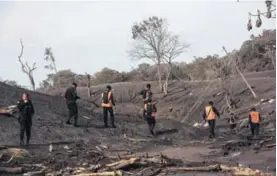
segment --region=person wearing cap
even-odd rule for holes
[[[78,107],[76,101],[81,98],[77,95],[76,88],[77,90],[77,85],[76,83],[72,83],[72,86],[68,88],[67,89],[65,93],[65,97],[67,106],[69,112],[69,116],[66,122],[66,124],[71,124],[70,120],[72,119],[70,118],[74,118],[74,126],[77,127],[78,125]]]
[[[111,93],[112,87],[109,85],[108,85],[105,90],[102,94],[102,104],[101,104],[103,109],[103,113],[104,127],[107,128],[108,126],[107,120],[108,114],[109,112],[110,116],[110,119],[112,128],[116,128],[115,124],[114,123],[114,119],[113,106],[115,106],[115,104],[112,92]]]
[[[249,119],[249,123],[251,131],[251,135],[253,136],[255,135],[259,135],[259,131],[261,118],[260,114],[257,110],[256,112],[256,108],[254,107],[250,109]]]
[[[205,108],[203,112],[203,117],[204,121],[208,121],[209,126],[209,130],[210,134],[209,133],[209,138],[215,138],[215,125],[216,117],[220,118],[220,115],[218,111],[215,107],[212,101],[211,100]]]

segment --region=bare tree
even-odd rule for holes
[[[172,66],[172,61],[185,51],[189,46],[190,45],[180,43],[179,38],[179,36],[175,35],[173,36],[168,36],[164,42],[163,43],[162,59],[168,64],[168,71],[165,82],[163,86],[163,90],[165,94],[165,96],[168,92],[168,81],[172,73],[172,69],[173,65]]]
[[[144,20],[138,24],[139,23],[135,23],[132,27],[132,36],[135,41],[136,41],[134,44],[132,49],[128,51],[130,57],[135,60],[145,59],[149,59],[153,61],[158,67],[158,76],[159,86],[161,91],[163,90],[162,81],[161,69],[161,65],[163,57],[163,47],[164,47],[163,43],[170,35],[168,31],[168,27],[166,22],[164,19],[154,16],[147,19],[149,20]]]
[[[23,73],[25,73],[28,77],[32,86],[32,88],[35,92],[35,83],[33,73],[33,71],[37,69],[35,61],[32,66],[31,68],[27,62],[26,60],[25,64],[23,63],[21,59],[23,55],[24,50],[24,46],[22,40],[23,39],[20,39],[21,49],[20,55],[18,57],[18,61],[19,61],[21,65],[21,69]]]
[[[85,72],[85,73],[87,80],[87,85],[88,93],[88,97],[91,97],[91,88],[90,90],[91,84],[91,75]]]
[[[45,57],[44,60],[51,63],[47,64],[49,65],[45,65],[45,69],[47,69],[51,71],[54,71],[55,73],[59,72],[57,70],[56,64],[56,60],[52,51],[51,47],[47,47],[49,48],[45,48],[45,54],[44,52]]]

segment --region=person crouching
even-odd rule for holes
[[[156,122],[155,118],[156,116],[157,109],[155,103],[152,103],[152,101],[150,98],[144,106],[145,117],[148,124],[150,134],[153,136],[155,135],[154,130],[154,129]]]

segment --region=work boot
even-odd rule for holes
[[[24,146],[24,141],[22,140],[20,140],[20,146]]]
[[[112,128],[116,128],[115,124],[112,124]]]
[[[79,125],[75,123],[74,126],[75,127],[79,127]]]
[[[71,122],[70,121],[66,121],[66,124],[71,124]]]
[[[106,124],[104,124],[104,128],[108,128],[108,125]]]
[[[26,145],[29,145],[30,136],[27,136],[26,143]]]

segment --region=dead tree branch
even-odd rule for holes
[[[19,54],[18,59],[19,63],[20,61],[21,67],[22,72],[26,74],[27,75],[29,79],[33,90],[35,91],[35,83],[33,73],[33,71],[37,69],[35,61],[32,66],[31,68],[27,62],[26,60],[25,65],[23,62],[21,58],[22,58],[24,51],[24,47],[22,39],[20,39],[21,49],[20,56]]]
[[[169,78],[172,73],[172,61],[185,51],[190,45],[186,44],[184,44],[180,43],[179,38],[180,37],[176,35],[174,36],[168,37],[167,41],[166,39],[165,41],[163,45],[164,45],[162,53],[163,59],[168,65],[168,73],[165,82],[163,86],[164,94],[166,95],[168,92],[168,82]]]
[[[252,89],[250,85],[242,73],[239,69],[237,65],[235,64],[234,66],[237,72],[239,73],[243,80],[244,81],[251,92],[254,98],[257,98],[257,96],[253,89]],[[229,54],[224,46],[222,47],[227,56],[229,56]],[[231,57],[230,59],[232,59]]]

